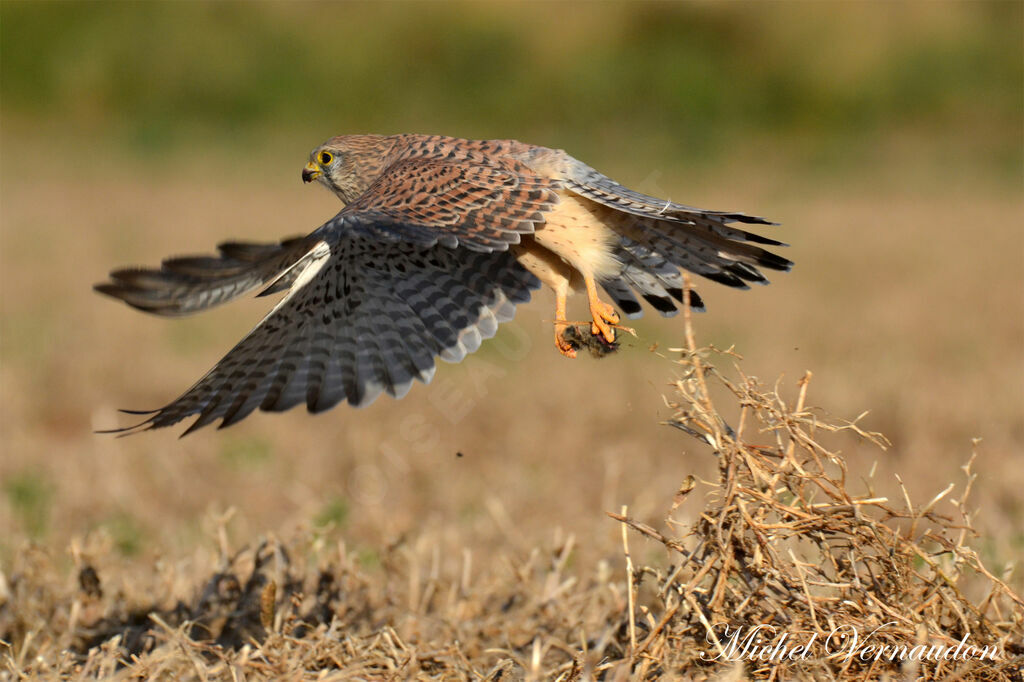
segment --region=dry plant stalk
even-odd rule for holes
[[[671,538],[633,519],[612,515],[641,533],[664,544],[676,563],[658,585],[664,611],[676,615],[659,633],[676,651],[692,651],[695,666],[743,659],[750,677],[771,679],[803,676],[848,679],[878,679],[913,672],[920,679],[1020,679],[1024,668],[1024,601],[986,568],[965,540],[974,535],[968,510],[973,458],[964,468],[966,482],[952,518],[934,511],[937,504],[954,490],[953,484],[923,506],[915,506],[901,484],[903,498],[897,505],[869,490],[862,496],[849,492],[845,460],[822,442],[838,432],[848,432],[883,449],[888,444],[883,435],[861,429],[857,423],[830,418],[806,405],[811,373],[801,378],[795,404],[789,405],[776,387],[769,391],[735,365],[735,379],[718,369],[713,360],[736,355],[696,344],[688,307],[684,304],[687,346],[679,350],[682,375],[675,383],[674,417],[667,423],[710,445],[718,459],[719,480],[707,483],[706,500],[686,538]],[[970,644],[997,652],[996,660],[920,660],[907,664],[905,653],[918,645],[955,648],[966,634]],[[802,642],[815,642],[817,654],[790,660],[762,649],[762,660],[750,660],[756,648],[728,650],[727,636],[740,633],[739,645],[759,625],[770,626],[759,633],[762,643],[791,649]],[[728,424],[712,400],[712,386],[740,408],[735,428]],[[976,605],[962,593],[962,584],[971,581],[987,584],[988,598]],[[872,645],[890,648],[861,655],[868,636]],[[693,673],[685,663],[679,672]]]

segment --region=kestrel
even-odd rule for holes
[[[146,420],[121,432],[170,426],[191,415],[199,415],[186,434],[220,419],[220,429],[239,421],[255,410],[284,411],[304,401],[310,412],[323,412],[345,399],[353,406],[368,406],[382,391],[401,399],[417,379],[427,384],[435,372],[435,357],[454,363],[476,350],[543,282],[555,292],[554,339],[560,353],[574,358],[580,333],[567,334],[566,300],[571,292],[585,292],[591,320],[589,332],[603,343],[614,344],[619,313],[599,297],[600,286],[629,319],[642,316],[637,294],[665,317],[678,312],[673,300],[684,301],[681,268],[731,287],[748,288],[748,282],[768,283],[757,267],[786,271],[793,263],[756,245],[785,245],[733,226],[737,223],[773,225],[765,219],[734,212],[708,211],[656,198],[628,189],[564,152],[511,140],[473,140],[421,135],[356,135],[335,137],[313,150],[301,174],[304,182],[318,181],[336,194],[345,207],[311,234],[273,244],[223,242],[217,255],[165,259],[159,269],[121,268],[95,289],[143,311],[166,316],[192,314],[260,289],[259,296],[287,292],[267,316],[200,380],[177,399],[158,410],[142,412]],[[690,306],[703,310],[702,300],[691,291]]]

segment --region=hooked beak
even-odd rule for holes
[[[322,175],[322,171],[312,162],[308,162],[302,171],[302,179],[304,183],[308,183]]]

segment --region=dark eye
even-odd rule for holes
[[[326,165],[330,164],[333,159],[333,155],[329,152],[323,151],[319,154],[318,158],[321,165]]]

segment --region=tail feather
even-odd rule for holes
[[[120,300],[137,309],[164,316],[180,316],[200,311],[227,302],[269,283],[267,294],[289,288],[301,269],[293,267],[309,252],[311,242],[303,238],[292,238],[276,244],[228,242],[218,246],[219,256],[208,255],[175,257],[163,261],[159,269],[129,268],[112,271],[110,281],[94,285],[96,291]]]
[[[794,265],[791,261],[766,250],[762,246],[787,246],[782,242],[737,227],[733,224],[776,225],[769,220],[736,212],[706,210],[657,198],[625,187],[583,163],[563,154],[563,181],[567,189],[609,209],[606,222],[620,237],[615,254],[622,267],[617,276],[605,284],[605,288],[622,310],[632,317],[640,317],[636,299],[630,294],[630,288],[647,300],[656,310],[667,316],[677,312],[671,299],[682,300],[682,283],[679,269],[690,271],[713,281],[735,288],[750,288],[748,283],[767,284],[768,280],[759,268],[786,272]],[[690,302],[694,308],[703,309],[703,303],[698,299]]]
[[[605,289],[625,314],[632,319],[643,315],[638,302],[630,293],[630,288],[638,293],[656,310],[663,316],[668,317],[677,314],[678,310],[673,300],[683,302],[683,282],[678,267],[652,248],[626,237],[621,237],[614,253],[621,266],[618,278],[604,283]],[[693,310],[704,311],[703,301],[693,291],[690,303]]]
[[[622,235],[624,243],[635,242],[651,253],[671,264],[672,268],[682,268],[728,286],[739,288],[748,288],[748,282],[767,284],[768,280],[757,267],[786,271],[792,266],[791,262],[754,245],[725,239],[711,231],[698,229],[693,226],[623,214],[613,227]]]
[[[779,271],[789,271],[793,265],[792,261],[779,256],[762,248],[724,235],[712,225],[704,225],[698,223],[692,228],[685,228],[666,221],[657,221],[655,228],[666,234],[680,233],[684,231],[688,234],[695,234],[697,238],[711,246],[716,247],[720,252],[735,260],[752,266],[756,265]],[[781,242],[768,241],[772,243],[784,246]]]
[[[632,319],[642,317],[643,311],[639,302],[624,278],[620,277],[619,278],[609,279],[602,282],[602,287],[615,303],[618,308],[624,313],[627,318]]]

